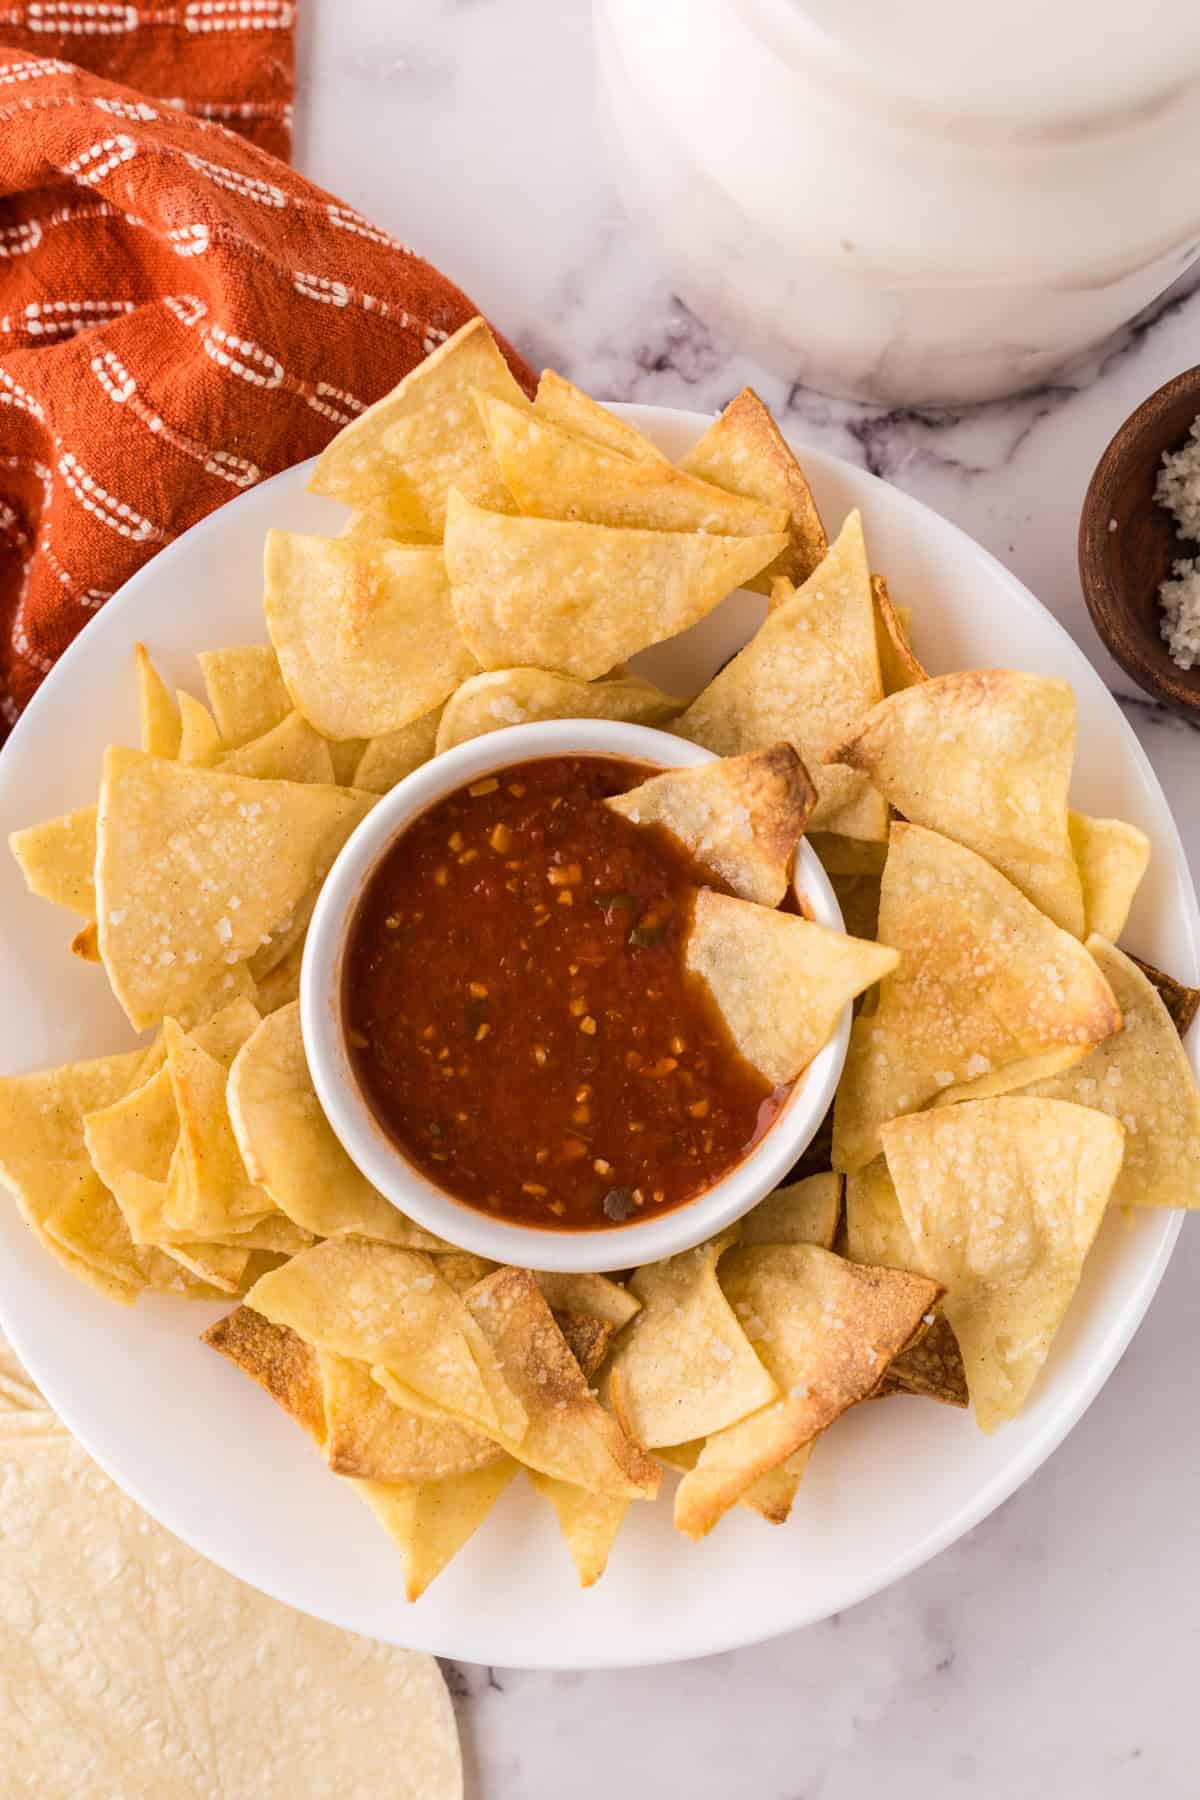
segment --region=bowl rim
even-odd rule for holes
[[[586,1231],[532,1227],[490,1217],[440,1188],[408,1161],[374,1116],[353,1074],[341,1025],[342,971],[350,922],[367,883],[386,851],[417,817],[461,786],[519,763],[562,755],[605,755],[649,763],[661,770],[701,765],[716,758],[708,749],[649,727],[606,720],[569,718],[502,728],[456,746],[417,768],[382,797],[344,845],[321,889],[308,932],[301,972],[300,1015],[305,1052],[317,1097],[334,1133],[360,1172],[409,1219],[457,1247],[502,1263],[555,1272],[612,1272],[659,1260],[692,1248],[735,1222],[782,1180],[812,1141],[833,1099],[848,1050],[852,1007],[847,1005],[833,1034],[798,1079],[776,1119],[743,1160],[699,1196],[658,1217],[623,1226]],[[842,914],[828,876],[806,838],[797,847],[793,885],[803,892],[818,923],[844,931]]]

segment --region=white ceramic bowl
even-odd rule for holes
[[[689,1249],[737,1219],[781,1181],[814,1136],[831,1102],[845,1060],[852,1010],[847,1006],[836,1032],[797,1082],[776,1120],[746,1158],[699,1197],[658,1217],[601,1230],[579,1231],[521,1226],[486,1215],[439,1188],[406,1158],[377,1121],[357,1082],[348,1056],[341,1014],[343,963],[349,925],[365,886],[387,848],[418,816],[467,783],[525,761],[563,755],[609,755],[665,768],[695,765],[711,760],[708,750],[654,729],[606,721],[569,719],[510,727],[467,742],[421,766],[382,798],[344,846],[321,892],[307,937],[301,981],[301,1014],[306,1053],[318,1097],[337,1136],[362,1173],[407,1216],[455,1245],[500,1262],[554,1271],[604,1271],[641,1265]],[[844,924],[835,895],[813,850],[803,841],[796,857],[795,882],[818,922],[841,930]]]

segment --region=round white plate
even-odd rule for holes
[[[669,1498],[632,1508],[601,1583],[581,1593],[549,1509],[515,1483],[471,1543],[414,1607],[405,1602],[398,1556],[366,1507],[323,1468],[304,1434],[239,1372],[199,1342],[199,1332],[224,1308],[152,1297],[124,1310],[89,1293],[36,1244],[0,1195],[0,1321],[51,1404],[106,1471],[165,1526],[234,1574],[295,1607],[372,1637],[488,1664],[562,1669],[656,1663],[727,1650],[824,1618],[871,1594],[943,1549],[1010,1495],[1060,1442],[1108,1377],[1154,1294],[1178,1232],[1180,1215],[1147,1211],[1105,1224],[1044,1375],[1020,1420],[985,1438],[968,1415],[909,1397],[858,1409],[837,1424],[815,1454],[788,1525],[773,1528],[737,1508],[701,1546],[673,1533]],[[812,452],[801,452],[828,525],[861,505],[873,564],[914,612],[917,650],[934,671],[1002,665],[1067,677],[1079,701],[1079,736],[1073,803],[1084,811],[1131,820],[1148,833],[1155,852],[1124,941],[1186,982],[1200,980],[1200,918],[1181,843],[1150,764],[1083,652],[1009,572],[949,523],[862,470]],[[200,691],[193,651],[265,638],[260,605],[262,537],[269,526],[336,532],[343,511],[305,493],[306,465],[239,496],[161,553],[97,616],[48,678],[0,756],[0,832],[90,801],[107,742],[137,742],[132,646],[142,638],[170,679]],[[15,1072],[126,1047],[133,1040],[99,970],[70,957],[71,917],[27,895],[14,862],[0,856],[0,1071]],[[697,690],[758,622],[764,602],[739,594],[686,636],[636,659],[638,669],[681,694]],[[679,411],[618,408],[676,456],[709,421]]]

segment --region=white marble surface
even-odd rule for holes
[[[1064,1446],[1019,1494],[950,1553],[842,1618],[755,1650],[656,1671],[556,1676],[468,1668],[452,1671],[476,1800],[666,1794],[701,1800],[856,1800],[882,1790],[893,1800],[959,1795],[988,1800],[1054,1792],[1058,1800],[1188,1800],[1200,1791],[1192,1697],[1200,1599],[1195,1510],[1200,1434],[1192,1374],[1200,1235],[1188,1228],[1152,1311],[1113,1379]],[[593,118],[587,0],[307,0],[302,10],[296,156],[301,168],[446,268],[539,366],[550,362],[600,396],[716,409],[750,379],[795,437],[867,465],[956,521],[1004,560],[1077,637],[1108,679],[1156,766],[1193,858],[1200,856],[1200,736],[1156,708],[1105,658],[1082,605],[1074,559],[1079,503],[1099,451],[1126,414],[1161,382],[1200,359],[1200,296],[1168,300],[1070,385],[954,416],[877,412],[790,389],[717,340],[674,299],[651,244],[635,238],[615,207]]]

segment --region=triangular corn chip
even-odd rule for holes
[[[765,1198],[740,1220],[738,1243],[743,1248],[761,1244],[814,1243],[832,1250],[841,1214],[843,1178],[835,1173],[820,1173],[779,1188]]]
[[[265,1189],[280,1212],[307,1231],[326,1238],[352,1233],[418,1248],[438,1249],[439,1241],[404,1218],[358,1171],[328,1124],[313,1087],[304,1050],[298,1003],[292,1002],[269,1015],[248,1040],[232,1065],[228,1085],[228,1104],[235,1135],[248,1175]]]
[[[289,710],[281,721],[261,735],[221,757],[219,766],[229,771],[258,779],[283,780],[333,785],[335,781],[333,763],[328,743],[296,710]]]
[[[806,1068],[836,1029],[843,1010],[853,998],[896,968],[897,952],[883,945],[866,943],[794,915],[776,911],[706,889],[697,892],[685,952],[686,966],[704,980],[743,1057],[777,1087],[791,1081]]]
[[[228,1070],[234,1056],[219,1060],[169,1018],[163,1024],[168,1072],[179,1125],[179,1147],[176,1183],[167,1200],[167,1218],[172,1225],[193,1232],[200,1239],[213,1240],[244,1221],[259,1220],[273,1209],[267,1191],[250,1180],[237,1145],[225,1100]],[[248,1039],[258,1022],[258,1014],[248,1006],[245,1035]]]
[[[177,690],[176,698],[181,724],[178,759],[182,763],[206,767],[216,762],[224,749],[220,734],[212,715],[202,703],[183,690]]]
[[[960,1346],[978,1424],[987,1431],[1021,1411],[1079,1281],[1084,1263],[1120,1170],[1125,1134],[1119,1123],[1101,1113],[1061,1101],[1008,1096],[894,1120],[883,1129],[885,1153],[905,1221],[924,1269],[947,1289],[943,1308]]]
[[[581,1587],[591,1587],[604,1572],[611,1550],[628,1510],[629,1500],[590,1492],[576,1485],[549,1477],[535,1470],[528,1470],[529,1478],[536,1491],[553,1506],[562,1536],[573,1561]]]
[[[217,1243],[196,1242],[186,1245],[163,1246],[163,1254],[206,1286],[229,1295],[241,1294],[251,1283],[247,1278],[251,1260],[251,1250]]]
[[[774,1382],[754,1352],[717,1280],[717,1263],[732,1239],[730,1234],[661,1262],[637,1270],[630,1286],[642,1308],[620,1340],[610,1362],[609,1391],[611,1404],[629,1435],[648,1447],[676,1445],[715,1432],[765,1405],[777,1395]]]
[[[541,375],[534,403],[535,411],[559,426],[610,450],[638,460],[663,460],[662,454],[650,440],[555,371],[546,370]]]
[[[503,1267],[466,1292],[464,1303],[488,1341],[508,1384],[523,1406],[529,1422],[519,1438],[497,1434],[504,1447],[528,1467],[612,1498],[654,1498],[660,1476],[656,1465],[597,1401],[564,1340],[533,1275],[527,1270]]]
[[[473,738],[510,726],[549,719],[600,718],[650,725],[664,724],[682,710],[686,702],[667,695],[650,683],[632,676],[587,682],[531,667],[488,671],[468,678],[446,704],[437,733],[437,753]]]
[[[788,1518],[814,1446],[806,1444],[776,1467],[760,1476],[740,1497],[740,1503],[771,1524],[784,1524]]]
[[[405,1571],[407,1599],[415,1602],[476,1531],[518,1472],[519,1464],[505,1456],[479,1471],[408,1487],[372,1482],[355,1482],[356,1491],[367,1502],[400,1551]]]
[[[94,869],[96,853],[96,805],[91,805],[10,834],[9,845],[31,893],[90,919],[95,917]]]
[[[907,1227],[885,1158],[881,1155],[866,1167],[847,1176],[845,1186],[845,1206],[846,1222],[845,1253],[850,1260],[861,1264],[921,1272],[920,1258]]]
[[[718,876],[734,894],[767,907],[777,907],[786,895],[793,854],[817,796],[805,769],[789,745],[781,744],[771,749],[713,761],[693,768],[671,770],[603,803],[634,824],[663,828],[687,849],[698,863]]]
[[[809,485],[797,460],[761,399],[747,386],[735,397],[682,460],[680,468],[731,492],[787,509],[790,546],[750,585],[768,594],[773,576],[782,576],[801,586],[825,556],[829,545]]]
[[[172,759],[178,755],[182,728],[178,707],[154,666],[146,647],[139,642],[135,646],[135,662],[138,691],[141,748],[147,753]]]
[[[872,594],[875,605],[877,642],[885,695],[896,693],[928,679],[928,674],[914,654],[902,610],[893,605],[885,577],[871,575]]]
[[[1057,924],[1079,938],[1084,934],[1083,896],[1068,827],[1067,797],[1076,735],[1076,701],[1066,681],[1005,670],[971,670],[933,678],[887,697],[828,752],[828,759],[863,772],[908,821],[935,830],[985,857]]]
[[[592,681],[625,658],[692,625],[776,555],[786,541],[777,533],[732,538],[701,533],[628,529],[571,521],[519,518],[484,510],[453,489],[447,506],[445,556],[455,612],[468,647],[482,668],[544,667]]]
[[[801,588],[784,596],[745,648],[723,668],[672,729],[724,757],[766,748],[782,741],[792,744],[817,785],[818,801],[810,822],[813,827],[860,839],[883,840],[887,829],[886,805],[865,776],[846,768],[825,767],[826,754],[883,695],[869,569],[859,513],[851,512],[830,551]]]
[[[437,535],[441,532],[447,489],[452,486],[491,508],[507,505],[507,494],[492,459],[472,396],[474,388],[521,404],[523,396],[483,318],[475,317],[434,351],[390,392],[334,438],[318,460],[309,489],[357,505],[385,495],[393,518]]]
[[[420,1253],[357,1238],[339,1238],[318,1244],[261,1278],[247,1296],[247,1304],[277,1324],[286,1324],[310,1343],[391,1373],[400,1384],[452,1419],[493,1434],[499,1431],[519,1439],[525,1423],[524,1409],[504,1380],[486,1339],[459,1298],[438,1274],[434,1262]]]
[[[400,495],[396,509],[391,506],[388,495],[382,494],[354,511],[338,535],[346,539],[369,542],[384,538],[411,544],[431,544],[440,542],[440,534],[425,531],[411,523],[411,508]]]
[[[535,1278],[548,1305],[556,1312],[587,1314],[620,1329],[638,1312],[640,1301],[631,1289],[601,1274],[588,1272],[545,1272],[535,1272]]]
[[[324,877],[345,840],[371,807],[371,798],[329,786],[252,779],[218,770],[203,769],[114,747],[106,752],[97,827],[97,909],[101,951],[115,994],[136,1028],[154,1025],[167,1013],[177,1016],[280,926]]]
[[[371,738],[363,749],[353,772],[353,785],[360,790],[383,794],[433,756],[443,708],[436,708],[395,731]]]
[[[896,825],[882,884],[878,936],[899,953],[899,968],[881,985],[876,1010],[855,1020],[847,1062],[835,1105],[834,1165],[848,1171],[862,1168],[880,1153],[879,1127],[886,1119],[919,1109],[943,1089],[992,1074],[1049,1051],[1082,1052],[1120,1029],[1120,1010],[1095,962],[1075,938],[1057,927],[987,860],[952,840],[915,825]]]
[[[276,654],[270,645],[254,644],[200,653],[198,658],[205,680],[210,709],[225,747],[234,750],[270,733],[291,712],[291,702],[281,674]]]
[[[272,530],[266,541],[264,609],[291,702],[318,731],[331,738],[369,737],[398,730],[440,704],[477,666],[458,630],[440,548],[403,546],[383,539],[371,544]]]
[[[94,1176],[64,1189],[45,1221],[46,1237],[104,1282],[127,1285],[130,1296],[145,1288],[190,1297],[211,1298],[223,1291],[178,1264],[170,1253],[133,1245],[122,1214],[113,1196]]]
[[[203,1335],[203,1341],[240,1367],[323,1447],[325,1439],[325,1410],[318,1352],[291,1328],[273,1323],[244,1304],[209,1328]]]
[[[452,1422],[438,1423],[400,1408],[373,1379],[369,1365],[324,1349],[318,1351],[326,1417],[325,1448],[329,1467],[337,1474],[374,1481],[415,1483],[465,1473],[497,1461],[505,1454],[486,1438]]]
[[[740,496],[688,474],[663,459],[638,459],[609,451],[553,423],[523,403],[519,405],[479,393],[477,403],[500,474],[522,514],[548,519],[568,519],[618,527],[738,535],[785,531],[789,517],[787,507]]]
[[[854,1265],[814,1245],[795,1244],[730,1251],[720,1272],[724,1291],[756,1351],[777,1385],[778,1399],[708,1439],[694,1469],[684,1477],[675,1498],[675,1526],[688,1537],[702,1538],[754,1483],[806,1446],[845,1410],[874,1391],[892,1359],[907,1346],[940,1292],[935,1281],[915,1275]]]
[[[1117,999],[1124,1019],[1123,1031],[1096,1047],[1086,1058],[1064,1073],[1022,1088],[1021,1093],[1091,1107],[1119,1119],[1126,1131],[1124,1159],[1110,1200],[1113,1205],[1183,1208],[1200,1208],[1200,1095],[1193,1070],[1164,1002],[1149,979],[1131,959],[1102,939],[1090,938],[1087,945]]]
[[[83,1121],[87,1150],[95,1170],[117,1200],[135,1244],[162,1242],[168,1174],[179,1136],[179,1124],[169,1074],[165,1066],[108,1106],[88,1112]]]
[[[1094,818],[1073,811],[1069,813],[1070,842],[1077,864],[1082,889],[1087,936],[1094,934],[1116,944],[1126,924],[1135,894],[1150,860],[1150,842],[1144,833],[1121,820]]]

